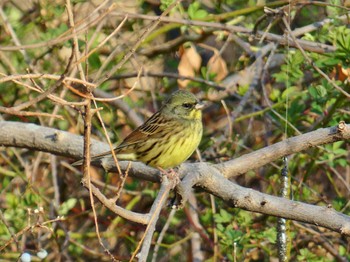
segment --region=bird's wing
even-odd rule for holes
[[[145,123],[140,126],[126,137],[123,142],[119,145],[118,145],[116,149],[117,151],[125,149],[127,147],[138,144],[139,143],[144,143],[149,140],[152,139],[156,139],[163,136],[164,132],[164,131],[167,127],[167,120],[159,113],[161,112],[157,112],[148,119]]]
[[[167,120],[162,116],[160,112],[157,112],[148,119],[145,123],[140,126],[126,137],[121,144],[114,149],[116,154],[122,154],[124,159],[131,159],[135,158],[134,154],[135,149],[134,148],[137,144],[144,143],[153,139],[156,139],[160,137],[164,136],[164,130],[171,128],[167,124]],[[111,151],[107,151],[100,154],[92,156],[90,160],[95,161],[101,159],[107,156],[111,155]],[[74,166],[81,165],[84,160],[80,160],[73,163]],[[128,154],[131,154],[130,157]],[[128,155],[126,158],[125,155]]]

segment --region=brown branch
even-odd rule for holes
[[[141,77],[156,77],[160,78],[167,77],[182,80],[191,80],[191,81],[200,83],[205,84],[205,85],[214,87],[219,90],[226,90],[226,87],[223,85],[221,85],[212,81],[197,77],[195,77],[180,75],[178,73],[164,72],[154,72],[142,71],[141,73]],[[131,78],[137,77],[138,73],[126,73],[124,74],[116,75],[109,78],[108,80],[117,80]],[[96,91],[98,90],[97,88]]]
[[[140,118],[133,109],[129,107],[130,106],[121,99],[116,100],[108,101],[108,103],[114,106],[122,111],[122,112],[126,114],[127,119],[131,121],[135,126],[139,126],[144,122],[143,119]],[[94,89],[93,92],[93,94],[99,97],[104,98],[110,98],[114,97],[114,96],[100,89]],[[137,73],[135,73],[135,77],[137,77]]]
[[[49,88],[47,90],[40,94],[36,97],[35,98],[14,107],[14,109],[19,111],[38,103],[39,102],[43,100],[49,95],[52,93],[61,85],[65,78],[64,74],[62,74],[55,84],[54,84]]]
[[[167,8],[167,9],[163,11],[161,15],[159,16],[151,23],[146,28],[141,34],[137,41],[133,44],[131,48],[126,52],[122,58],[116,65],[111,68],[107,74],[100,78],[95,80],[94,82],[98,85],[102,84],[104,82],[108,79],[110,75],[112,75],[122,67],[136,51],[138,48],[142,43],[147,36],[148,35],[157,27],[160,22],[162,18],[166,17],[167,14],[181,2],[181,0],[177,0],[170,4]],[[125,15],[129,17],[127,13],[123,16],[125,17]]]
[[[227,31],[233,33],[239,33],[251,36],[254,30],[240,26],[235,26],[222,23],[212,22],[199,21],[165,17],[160,18],[157,16],[144,15],[132,13],[127,13],[129,18],[133,18],[149,20],[158,20],[164,22],[184,25],[191,26],[195,26],[211,28]],[[302,46],[304,50],[313,52],[318,53],[322,53],[333,52],[337,49],[333,46],[299,39],[298,38],[297,43]],[[263,35],[265,40],[270,41],[278,43],[282,45],[287,45],[293,47],[297,47],[296,43],[293,39],[289,38],[288,39],[283,36],[278,35],[270,33],[266,33],[262,31],[257,31],[255,38],[260,39]],[[113,15],[125,17],[126,13],[124,12],[112,12]]]
[[[106,0],[97,7],[97,8],[82,21],[76,25],[76,34],[81,34],[85,32],[90,28],[97,24],[103,19],[112,11],[116,8],[116,4],[112,4],[106,8],[99,15],[98,13],[104,6],[111,1]],[[66,30],[66,32],[55,38],[50,40],[33,44],[22,45],[14,46],[0,46],[0,51],[13,51],[31,49],[36,49],[44,47],[50,47],[59,44],[63,43],[68,40],[72,39],[74,36],[72,29]]]
[[[337,127],[323,128],[304,134],[293,137],[272,145],[234,159],[213,166],[219,170],[225,177],[230,178],[261,167],[282,157],[328,143],[350,139],[350,126],[342,122]],[[0,121],[0,145],[37,150],[76,159],[81,159],[83,150],[83,140],[81,136],[51,128],[39,126],[39,125],[16,122],[4,121]],[[155,169],[138,162],[133,162],[129,172],[129,175],[151,181],[160,181],[159,172]],[[92,139],[92,144],[91,153],[95,155],[109,150],[109,146],[105,143]],[[104,162],[104,168],[113,172],[115,167],[113,159]],[[126,171],[128,162],[121,161],[122,169]],[[100,161],[92,162],[93,165],[102,166]],[[138,171],[143,172],[140,175]]]
[[[248,172],[250,170],[256,169],[281,158],[307,149],[325,144],[333,143],[337,141],[350,139],[350,126],[345,124],[343,121],[337,127],[323,128],[287,139],[280,142],[253,152],[232,160],[227,161],[223,163],[214,166],[226,177],[229,178]]]
[[[91,191],[96,198],[106,207],[111,211],[120,216],[130,221],[131,221],[142,224],[148,224],[150,219],[150,215],[148,214],[142,214],[138,213],[128,210],[125,209],[116,205],[114,199],[109,199],[96,187],[91,183]],[[88,187],[87,182],[87,181],[83,179],[82,182],[84,187]]]
[[[336,211],[331,208],[316,206],[272,196],[250,189],[245,188],[230,182],[227,178],[258,168],[281,157],[314,147],[350,138],[350,125],[341,122],[337,127],[324,128],[294,137],[221,164],[211,165],[204,163],[185,163],[181,165],[178,172],[183,179],[177,190],[185,200],[193,186],[198,186],[215,195],[231,203],[236,207],[252,211],[318,225],[346,235],[350,237],[350,217]],[[73,158],[81,158],[83,141],[82,137],[66,132],[36,125],[13,122],[0,121],[0,145],[7,146],[27,148],[34,150],[44,151]],[[137,162],[133,162],[128,174],[144,180],[155,181],[160,181],[159,171]],[[91,152],[97,154],[108,150],[109,146],[104,143],[92,141]],[[103,165],[108,170],[113,171],[114,162],[112,158]],[[128,162],[120,161],[121,170],[126,170]],[[101,166],[101,162],[93,162],[92,164]]]
[[[41,116],[46,117],[50,117],[57,118],[63,120],[65,119],[60,115],[51,114],[49,113],[37,112],[23,111],[17,110],[13,108],[8,108],[0,106],[0,113],[8,114],[12,115],[21,116],[32,116],[39,117]]]
[[[142,245],[140,252],[138,255],[139,261],[147,261],[147,258],[152,241],[152,237],[155,230],[156,224],[159,218],[160,212],[162,208],[165,204],[169,194],[170,190],[174,188],[177,182],[178,178],[174,177],[169,177],[169,179],[166,175],[162,175],[161,187],[154,202],[153,201],[152,207],[149,213],[150,219],[144,234],[133,254],[130,261],[133,261],[133,259],[136,255],[139,249]]]
[[[4,76],[4,75],[0,73],[1,77],[2,75],[4,77],[0,78],[0,83],[4,83],[6,82],[13,81],[21,79],[41,79],[39,78],[54,80],[58,80],[62,77],[59,75],[47,74],[35,73],[23,74]],[[79,79],[70,77],[65,77],[63,81],[64,82],[75,82],[75,83],[94,88],[98,85]]]
[[[182,35],[176,38],[165,43],[154,46],[148,47],[149,48],[140,49],[139,53],[142,55],[150,57],[155,56],[159,54],[172,52],[173,51],[178,49],[178,47],[187,42],[200,42],[204,40],[210,36],[213,32],[213,30],[205,30],[207,31],[200,33],[202,34],[190,34]]]
[[[320,206],[312,205],[279,197],[273,196],[259,192],[255,190],[242,187],[232,182],[223,176],[216,168],[205,163],[192,164],[182,165],[179,171],[182,174],[186,174],[178,188],[178,192],[183,196],[187,196],[193,186],[197,186],[226,201],[233,206],[239,208],[246,210],[302,222],[324,227],[350,237],[350,217],[336,211],[331,206]]]

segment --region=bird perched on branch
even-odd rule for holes
[[[198,146],[201,140],[203,130],[202,121],[202,111],[203,105],[191,92],[180,90],[173,93],[160,109],[155,113],[144,123],[128,135],[114,150],[117,157],[120,160],[140,161],[150,166],[163,169],[175,167],[188,159]],[[98,155],[92,156],[91,161],[113,157],[111,151],[106,152]],[[83,161],[79,160],[72,165],[81,165]]]

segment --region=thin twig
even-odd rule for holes
[[[45,91],[29,101],[23,103],[12,108],[19,110],[19,111],[38,103],[46,98],[47,98],[47,96],[54,92],[61,84],[64,81],[65,77],[66,76],[62,75],[61,76],[57,81],[57,82],[53,84],[50,88]]]
[[[116,154],[114,150],[114,146],[113,146],[109,137],[103,121],[101,116],[97,110],[97,116],[104,131],[105,135],[105,136],[110,147],[111,153],[116,166],[119,174],[120,177],[122,174],[118,161]],[[122,98],[131,92],[136,86],[139,80],[139,75],[137,79],[134,83],[133,87],[124,94],[118,97]],[[93,100],[95,106],[97,109],[97,104],[95,100]],[[139,74],[140,76],[140,72],[143,70],[141,69],[140,68]]]
[[[102,192],[91,183],[91,190],[94,196],[106,207],[111,211],[116,214],[125,219],[136,223],[143,224],[148,224],[150,220],[150,215],[148,214],[142,214],[128,210],[122,208],[116,205],[113,199],[108,199],[105,195],[101,193]],[[82,182],[85,187],[88,188],[87,182],[88,181],[83,178]]]
[[[204,228],[203,227],[200,223],[199,217],[197,211],[198,207],[197,202],[197,200],[192,190],[188,199],[189,204],[189,208],[188,208],[186,213],[187,217],[190,217],[190,222],[194,227],[197,232],[194,232],[191,237],[192,262],[193,261],[203,261],[204,259],[204,255],[202,251],[201,244],[203,242],[209,238],[202,232],[204,232]]]
[[[131,166],[131,161],[130,161],[128,166],[124,173],[124,176],[121,176],[121,180],[122,180],[118,189],[116,192],[115,198],[114,196],[112,199],[114,202],[117,202],[123,189],[127,178],[129,173],[129,170]]]
[[[0,78],[0,83],[9,82],[7,81],[12,81],[20,79],[32,79],[41,78],[53,80],[58,80],[62,77],[60,75],[46,74],[34,74],[36,73],[25,74],[13,75],[7,76],[1,73],[0,74],[1,75],[5,77]],[[74,82],[78,84],[79,84],[93,88],[97,87],[97,85],[93,83],[85,81],[84,81],[80,79],[69,77],[65,77],[64,81]]]
[[[215,197],[211,194],[210,195],[210,199],[211,207],[212,211],[213,223],[212,227],[214,244],[213,253],[213,262],[216,262],[219,257],[219,245],[218,240],[217,227],[214,218],[217,212],[216,209]]]
[[[233,33],[240,33],[251,36],[254,30],[240,26],[235,26],[221,23],[200,21],[181,19],[170,17],[162,17],[160,20],[162,22],[175,23],[183,25],[192,26],[196,26],[212,28],[223,30]],[[315,52],[317,53],[334,52],[336,48],[332,46],[299,39],[295,41],[300,45],[302,45],[305,50]],[[267,41],[274,41],[280,44],[287,45],[288,41],[286,41],[285,37],[270,33],[265,34],[261,31],[257,31],[256,36],[258,39],[263,35],[265,35]],[[135,18],[147,20],[159,20],[159,17],[155,16],[146,15],[131,13],[127,13],[129,18]],[[113,12],[114,15],[119,16],[124,16],[127,14],[124,12]],[[295,47],[297,43],[293,41],[289,41],[289,45]]]
[[[13,108],[8,108],[0,106],[0,112],[2,113],[14,115],[19,116],[30,116],[41,117],[39,116],[46,117],[50,117],[57,118],[63,120],[65,119],[60,115],[53,114],[47,113],[38,112],[24,111],[20,111]]]
[[[0,16],[3,20],[7,30],[10,34],[14,43],[17,47],[21,46],[21,44],[15,32],[15,31],[12,26],[9,22],[5,13],[3,10],[2,6],[0,6]],[[26,49],[19,49],[20,53],[23,55],[24,59],[25,60],[28,65],[29,63],[29,58],[27,52],[24,50]]]
[[[110,38],[114,36],[117,32],[119,32],[123,25],[124,25],[128,18],[127,14],[122,21],[114,31],[109,35],[100,43],[99,42],[98,46],[91,50],[85,55],[82,57],[76,62],[77,64],[86,61],[90,55],[94,53],[103,46],[104,46],[106,42],[108,42]]]
[[[232,137],[233,127],[232,120],[230,114],[230,112],[224,100],[221,100],[221,102],[223,106],[227,116],[228,124],[228,140],[226,141],[232,141]]]
[[[54,39],[47,41],[37,43],[33,44],[14,46],[0,46],[0,51],[14,51],[28,49],[38,49],[44,47],[50,47],[64,42],[73,38],[72,29],[69,30]],[[110,2],[110,0],[106,0],[88,16],[83,21],[79,23],[77,27],[76,34],[80,34],[84,32],[95,25],[116,8],[115,4],[110,5],[100,16],[96,17],[96,13],[106,4]],[[82,23],[87,20],[89,22]]]
[[[92,188],[90,168],[90,162],[91,158],[90,151],[91,122],[93,109],[91,110],[91,98],[86,98],[86,103],[84,107],[85,114],[84,119],[84,152],[84,177],[83,179],[87,180],[89,191],[90,200],[94,218],[96,234],[98,238],[100,244],[104,250],[109,256],[113,261],[117,261],[108,249],[104,244],[101,237],[99,228],[97,215],[94,203],[94,199],[93,194],[91,188]],[[78,61],[80,60],[80,55],[78,39],[75,26],[72,8],[70,0],[66,0],[66,8],[68,15],[69,20],[69,24],[72,29],[73,37],[73,51],[75,55],[75,60]],[[74,64],[77,66],[81,79],[86,80],[85,74],[81,63]],[[91,91],[90,93],[91,97],[92,95]]]
[[[143,120],[140,116],[138,116],[134,109],[133,109],[125,102],[121,99],[119,99],[117,100],[109,101],[109,103],[119,109],[126,115],[127,119],[131,122],[136,126],[140,126],[144,121]],[[113,95],[104,91],[100,89],[94,89],[93,91],[94,95],[95,95],[102,98],[110,98],[114,97]]]
[[[166,232],[168,229],[172,220],[174,217],[177,210],[175,209],[171,209],[170,214],[169,214],[166,222],[161,231],[159,235],[155,246],[154,249],[152,260],[152,262],[156,262],[157,260],[158,251],[164,237]]]
[[[106,75],[99,79],[95,81],[97,85],[99,85],[106,81],[109,77],[111,75],[112,75],[123,66],[128,59],[136,52],[136,50],[141,44],[150,32],[152,32],[158,25],[161,21],[162,18],[166,16],[169,12],[179,4],[182,0],[176,0],[174,3],[170,4],[168,8],[152,23],[148,26],[140,36],[138,40],[127,53],[126,53],[118,64],[112,67],[112,69]]]
[[[226,90],[227,86],[221,85],[212,81],[197,77],[195,77],[180,75],[177,73],[165,72],[161,72],[157,73],[157,72],[142,71],[140,76],[143,77],[160,77],[158,78],[166,77],[178,79],[183,80],[192,80],[190,81],[201,83],[208,86],[214,87],[219,90]],[[138,73],[126,73],[124,74],[116,75],[109,78],[108,80],[117,80],[131,78],[137,77]]]

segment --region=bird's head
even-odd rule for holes
[[[163,106],[162,111],[166,114],[170,114],[177,117],[182,119],[193,120],[201,120],[202,116],[201,112],[203,105],[193,94],[184,90],[180,90],[173,93],[165,103]]]

